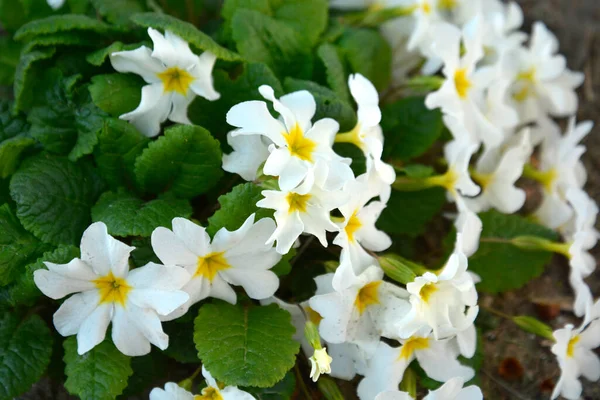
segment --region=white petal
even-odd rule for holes
[[[170,113],[168,117],[169,120],[176,123],[188,125],[192,125],[192,124],[187,115],[187,110],[189,105],[195,97],[194,93],[188,93],[188,95],[184,96],[178,93],[173,93],[171,98],[172,102],[172,108]]]
[[[53,317],[54,324],[58,332],[63,336],[68,336],[76,334],[84,321],[99,305],[99,296],[97,291],[89,291],[82,293],[76,294],[65,300]]]
[[[162,227],[157,227],[152,233],[151,240],[153,251],[162,262],[167,265],[178,265],[192,268],[197,266],[198,259],[198,255],[193,252],[187,247],[182,239],[169,229]]]
[[[152,57],[161,61],[167,66],[170,67],[179,66],[179,58],[177,52],[172,43],[168,40],[158,31],[150,27],[149,27],[147,31],[153,42],[153,48]]]
[[[218,275],[217,274],[211,283],[209,296],[223,300],[232,304],[236,304],[237,298],[235,291],[231,287],[223,278]]]
[[[188,249],[198,256],[203,256],[211,252],[210,239],[209,235],[206,232],[205,228],[191,221],[184,218],[174,218],[172,222],[173,231],[178,238],[182,241]]]
[[[45,264],[50,270],[39,269],[34,272],[34,281],[36,285],[40,290],[45,295],[53,299],[58,299],[72,293],[94,290],[96,287],[92,281],[100,276],[93,273],[90,267],[82,261],[78,259],[74,259],[66,265],[55,264],[47,262]]]
[[[221,274],[225,280],[233,284],[242,286],[250,298],[259,300],[273,296],[279,285],[279,279],[272,271],[250,270],[245,270],[233,268],[222,271]]]
[[[194,395],[173,382],[169,382],[165,384],[165,389],[157,388],[152,389],[149,396],[149,400],[194,400]]]
[[[118,117],[121,119],[129,121],[144,135],[148,137],[152,137],[157,136],[160,132],[160,124],[166,120],[171,111],[172,105],[172,93],[165,93],[163,87],[163,83],[156,83],[142,87],[141,101],[136,109]]]
[[[109,235],[105,224],[101,222],[96,222],[89,226],[83,234],[81,241],[81,259],[93,268],[94,272],[100,276],[104,276],[111,272],[117,277],[126,277],[129,269],[128,261],[130,253],[135,249],[115,239]]]
[[[258,134],[266,136],[279,146],[285,146],[285,141],[281,133],[287,132],[285,126],[271,115],[264,101],[247,101],[233,106],[228,112],[226,118],[227,122],[231,125],[239,128],[232,133],[234,136],[244,134]]]
[[[112,321],[112,340],[119,351],[126,355],[133,356],[139,356],[147,354],[152,350],[149,342],[135,324],[130,321],[127,311],[121,307],[118,306],[114,308],[114,315]]]
[[[85,353],[103,341],[105,337],[107,328],[111,320],[113,308],[112,303],[105,303],[99,305],[82,323],[77,334],[78,354],[81,355]]]
[[[117,71],[126,73],[129,72],[139,75],[148,83],[160,83],[161,81],[157,74],[163,71],[164,67],[160,61],[151,56],[151,50],[145,46],[141,46],[140,48],[130,51],[115,52],[110,54],[110,60],[113,67]]]
[[[190,85],[191,90],[198,95],[211,101],[219,100],[220,94],[215,90],[213,82],[212,73],[213,68],[216,61],[216,57],[213,53],[206,51],[197,58],[197,63],[193,70],[189,71],[197,78]]]
[[[357,114],[359,123],[364,127],[372,127],[378,125],[381,119],[381,113],[378,105],[379,101],[379,97],[377,91],[371,82],[362,75],[357,73],[349,76],[348,82],[348,86],[353,97],[358,106]]]
[[[131,271],[127,279],[128,284],[135,289],[153,289],[167,291],[172,291],[177,290],[184,286],[191,278],[190,274],[185,269],[174,266],[165,266],[151,262],[142,267],[136,268]]]
[[[138,307],[151,309],[164,316],[168,315],[184,304],[189,300],[189,295],[183,291],[169,291],[154,289],[141,289],[137,290],[132,290],[128,295],[128,300]]]
[[[282,104],[291,110],[294,114],[297,122],[302,130],[305,131],[310,128],[311,122],[316,110],[316,103],[311,93],[305,90],[294,92],[283,96],[279,99]]]
[[[236,387],[229,386],[221,390],[221,394],[224,400],[254,400],[255,397],[246,392],[241,390]]]
[[[263,141],[264,136],[256,135],[247,135],[233,136],[230,131],[227,136],[227,142],[234,150],[231,154],[224,154],[222,158],[223,162],[222,167],[225,171],[238,174],[247,181],[252,181],[256,179],[258,175],[258,170],[262,163],[266,161],[269,156],[268,146]]]
[[[346,298],[336,292],[328,294],[313,296],[309,301],[310,307],[323,317],[319,325],[319,331],[322,337],[327,341],[333,343],[341,343],[346,341],[347,327],[351,314],[353,304],[349,304]]]
[[[166,349],[168,346],[168,336],[163,331],[160,319],[154,310],[139,308],[131,304],[127,304],[127,308],[125,310],[128,320],[137,327],[137,328],[149,342],[153,344],[162,350]],[[126,354],[130,356],[134,354]],[[117,309],[120,307],[114,307]]]

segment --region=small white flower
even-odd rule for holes
[[[429,377],[440,382],[445,382],[455,377],[460,377],[466,381],[470,380],[474,375],[474,370],[461,364],[457,359],[459,351],[454,341],[449,339],[437,340],[429,336],[414,336],[405,340],[401,340],[401,346],[396,348],[390,346],[384,342],[380,342],[365,374],[365,378],[360,382],[357,390],[361,400],[373,400],[382,392],[397,390],[406,369],[415,358]]]
[[[140,105],[134,110],[118,117],[129,121],[143,134],[150,137],[158,135],[160,131],[160,124],[167,119],[177,123],[186,124],[191,124],[187,116],[187,108],[196,95],[203,97],[209,100],[217,100],[220,96],[213,87],[212,70],[216,59],[215,55],[207,51],[198,56],[191,51],[187,42],[178,36],[167,30],[164,36],[156,30],[148,27],[148,32],[153,42],[155,48],[151,51],[147,46],[142,46],[136,50],[115,52],[110,54],[111,65],[119,72],[130,72],[141,76],[149,84],[142,88],[142,92]]]
[[[313,355],[309,359],[311,363],[311,367],[310,376],[313,382],[318,382],[317,381],[321,374],[331,374],[331,363],[333,359],[327,352],[326,348],[324,346],[323,348],[315,350]]]
[[[47,4],[54,10],[57,10],[61,8],[64,4],[66,0],[47,0]]]
[[[379,267],[371,266],[358,276],[342,291],[334,291],[327,293],[317,294],[309,300],[310,307],[322,316],[319,326],[320,335],[329,343],[342,343],[347,342],[356,344],[368,354],[373,353],[381,335],[391,337],[394,333],[394,322],[408,311],[409,305],[406,299],[406,291],[390,283],[382,281],[383,273]],[[326,274],[327,279],[331,279],[332,274]]]
[[[454,252],[450,257],[442,270],[437,273],[427,272],[420,276],[416,277],[414,281],[407,284],[407,289],[410,295],[411,310],[396,324],[399,337],[406,338],[418,333],[427,335],[432,330],[435,338],[446,338],[470,328],[478,313],[477,296],[473,279],[467,270],[468,260],[461,251],[461,237],[457,235],[457,244]],[[475,349],[475,343],[466,343],[460,347]]]
[[[465,380],[460,377],[455,377],[449,380],[436,390],[430,391],[422,400],[483,400],[483,395],[479,387],[472,385],[467,387],[463,387]],[[375,397],[375,400],[414,400],[408,393],[399,391],[387,391],[381,393]]]
[[[534,214],[539,221],[550,228],[555,229],[566,223],[572,217],[572,210],[566,202],[566,191],[571,187],[582,188],[586,180],[586,174],[580,158],[585,151],[585,147],[579,143],[591,130],[594,124],[590,121],[585,121],[576,125],[575,118],[570,118],[567,129],[564,135],[560,135],[558,127],[553,122],[547,121],[545,126],[549,129],[542,144],[540,155],[540,162],[537,179],[544,187],[544,198],[540,207]]]
[[[472,199],[465,199],[469,209],[476,213],[482,212],[494,208],[505,214],[511,214],[519,210],[523,205],[526,199],[526,195],[523,189],[515,187],[516,181],[521,177],[524,166],[528,161],[533,149],[529,141],[529,135],[527,131],[521,134],[518,142],[504,150],[500,147],[487,150],[478,160],[475,171],[472,175],[482,188],[481,194],[477,197]]]
[[[235,386],[220,386],[212,376],[208,370],[203,365],[202,369],[202,373],[208,386],[201,390],[201,395],[196,396],[195,399],[197,398],[211,400],[252,400],[256,398],[248,393],[239,389]]]
[[[576,400],[580,398],[582,391],[582,385],[578,377],[582,376],[591,381],[597,381],[600,377],[600,360],[594,351],[600,344],[600,320],[595,320],[590,323],[589,318],[586,318],[582,325],[575,330],[572,324],[567,325],[562,329],[556,330],[553,334],[556,342],[551,349],[552,353],[556,355],[561,371],[561,375],[555,387],[551,398],[554,399],[560,395],[569,400]]]
[[[149,400],[194,400],[195,396],[191,393],[186,390],[173,382],[167,382],[164,387],[164,389],[158,388],[153,388],[149,396]]]
[[[454,223],[457,233],[462,239],[455,245],[460,246],[457,251],[464,253],[466,257],[470,257],[472,255],[478,250],[480,238],[483,226],[482,222],[478,215],[475,213],[466,205],[465,200],[460,197],[456,199],[458,214]]]
[[[270,154],[268,149],[270,144],[270,140],[263,136],[252,136],[248,135],[234,136],[229,132],[227,136],[227,142],[234,149],[233,153],[222,155],[222,167],[225,171],[238,174],[247,181],[254,181],[258,175],[258,169],[266,160]]]
[[[343,191],[347,194],[348,202],[338,207],[344,218],[343,222],[338,223],[340,231],[333,243],[343,248],[344,258],[347,252],[348,262],[341,262],[334,278],[333,285],[336,290],[344,289],[341,280],[346,272],[342,270],[350,266],[354,275],[362,273],[367,266],[375,264],[375,259],[367,253],[365,249],[378,252],[387,249],[392,243],[390,237],[384,232],[377,229],[375,223],[386,206],[382,201],[370,201],[375,194],[370,191],[367,173],[363,174],[353,181],[348,182]]]
[[[518,54],[518,69],[512,91],[512,96],[521,116],[521,122],[529,122],[534,121],[548,114],[557,117],[566,117],[575,113],[578,102],[575,90],[583,82],[584,74],[570,71],[566,67],[566,61],[564,56],[556,54],[559,47],[557,38],[540,22],[535,22],[528,48],[521,48]]]
[[[165,265],[172,266],[176,265],[185,268],[192,277],[181,290],[189,294],[189,300],[165,319],[174,319],[184,314],[190,306],[209,296],[218,298],[234,304],[238,301],[236,294],[230,285],[241,285],[251,299],[264,299],[272,296],[279,286],[279,278],[270,270],[282,257],[269,245],[264,244],[275,228],[273,220],[266,217],[254,223],[255,214],[251,214],[240,228],[232,232],[222,227],[215,235],[212,241],[204,228],[184,218],[173,218],[173,231],[163,227],[156,228],[152,234],[151,241],[154,252]]]
[[[349,166],[351,160],[342,158],[335,153],[332,148],[334,138],[339,128],[339,124],[331,118],[325,118],[318,121],[313,125],[311,121],[316,111],[316,104],[312,95],[304,90],[291,93],[276,99],[272,87],[264,85],[258,89],[262,96],[273,103],[273,107],[281,115],[279,120],[272,117],[264,101],[248,101],[238,104],[231,108],[227,114],[227,123],[238,128],[232,132],[232,136],[243,135],[264,135],[274,143],[269,146],[270,153],[263,168],[263,174],[279,177],[278,181],[281,190],[288,191],[297,187],[306,177],[311,169],[318,168],[314,165],[320,161],[319,169],[325,169],[326,180],[323,186],[329,190],[341,189],[345,182],[353,178],[353,173]]]
[[[118,350],[127,355],[137,356],[149,353],[151,349],[150,342],[164,351],[168,346],[168,336],[163,332],[159,316],[167,315],[187,301],[189,296],[179,289],[189,280],[189,275],[184,269],[176,267],[167,267],[152,263],[129,271],[128,259],[133,247],[128,246],[109,235],[105,223],[97,222],[87,228],[81,239],[81,259],[76,258],[67,264],[57,264],[46,262],[47,270],[41,269],[34,272],[34,283],[48,297],[58,299],[76,293],[65,301],[54,315],[54,324],[58,332],[64,336],[77,335],[78,353],[82,355],[104,340],[108,325],[112,322],[112,338]]]
[[[587,252],[596,246],[599,236],[599,232],[594,228],[598,212],[598,207],[595,201],[590,198],[583,190],[575,188],[569,188],[566,194],[566,198],[572,206],[575,212],[574,223],[574,231],[569,234],[567,239],[571,244],[569,249],[570,261],[570,266],[584,277],[588,276],[594,271],[596,264],[594,257]]]
[[[396,176],[394,169],[391,165],[387,164],[381,160],[384,140],[381,128],[379,124],[381,120],[381,112],[379,108],[379,97],[376,89],[368,79],[359,74],[349,75],[348,86],[353,97],[358,106],[357,115],[358,119],[357,124],[351,132],[336,135],[336,142],[345,142],[352,143],[361,149],[369,162],[368,166],[372,166],[382,181],[387,184],[392,184]]]
[[[445,180],[444,185],[448,191],[448,196],[455,201],[464,196],[470,197],[478,195],[481,189],[473,181],[470,176],[469,167],[470,160],[473,154],[477,150],[477,145],[455,140],[447,144],[445,148],[445,157],[448,163],[448,170],[445,175]]]
[[[323,169],[319,165],[313,170],[309,170],[302,184],[295,189],[278,191],[274,190],[266,190],[261,193],[265,197],[258,202],[256,206],[275,210],[274,217],[278,226],[267,241],[269,245],[277,240],[276,249],[281,254],[286,254],[290,249],[300,234],[305,233],[311,234],[317,237],[323,246],[327,247],[326,231],[334,232],[340,229],[330,220],[330,212],[344,203],[345,199],[341,191],[325,191],[320,187],[319,182],[315,182],[315,173],[324,173]]]

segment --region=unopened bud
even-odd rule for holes
[[[392,254],[388,254],[378,258],[379,263],[386,275],[395,281],[404,284],[414,281],[416,274],[412,267],[424,268],[416,264],[411,262],[402,258],[402,257]]]
[[[516,316],[512,318],[513,322],[517,325],[523,330],[551,340],[554,340],[552,328],[546,324],[540,321],[533,317],[527,316]]]
[[[320,349],[322,348],[319,334],[317,325],[309,320],[305,324],[304,333],[305,337],[310,345],[315,349]]]

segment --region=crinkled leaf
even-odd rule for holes
[[[231,79],[224,71],[216,70],[214,74],[214,86],[221,95],[220,100],[210,101],[199,96],[191,103],[188,112],[189,117],[193,123],[205,127],[218,139],[224,143],[226,134],[233,128],[225,123],[226,115],[230,108],[243,101],[263,99],[257,89],[262,85],[268,85],[273,88],[277,96],[283,95],[283,91],[279,81],[271,70],[265,64],[255,63],[244,64],[243,72],[235,79]]]
[[[238,229],[252,213],[256,213],[255,218],[255,222],[262,218],[273,216],[273,211],[257,207],[256,204],[263,197],[261,193],[263,189],[252,183],[244,183],[236,186],[228,193],[219,197],[218,200],[220,207],[208,220],[209,224],[207,230],[212,237],[220,228],[225,228],[231,231]]]
[[[24,24],[32,20],[45,17],[51,14],[52,10],[48,5],[46,0],[0,0],[0,23],[3,29],[9,32],[13,32],[15,31]]]
[[[558,236],[554,231],[532,222],[518,215],[507,215],[494,211],[479,214],[483,225],[478,252],[469,258],[469,269],[481,276],[481,281],[477,286],[478,290],[494,293],[520,288],[532,279],[540,275],[552,256],[550,252],[520,249],[507,241],[518,236],[535,236],[551,240],[557,240]]]
[[[120,353],[111,341],[107,339],[82,356],[77,354],[77,342],[75,337],[70,337],[63,342],[65,352],[64,361],[66,365],[65,372],[67,379],[64,386],[71,394],[76,395],[83,399],[106,400],[111,400],[123,392],[133,371],[131,367],[131,358]]]
[[[117,1],[111,0],[91,0],[92,3],[97,12],[105,18],[109,23],[122,26],[128,26],[132,25],[130,18],[132,15],[146,11],[146,8],[142,6],[142,2],[135,0],[121,0]]]
[[[187,218],[191,216],[192,212],[191,204],[186,200],[171,198],[160,198],[146,202],[123,190],[116,192],[104,192],[92,210],[92,222],[103,221],[107,226],[109,234],[116,236],[150,236],[153,230],[159,226],[170,227],[172,219],[178,217]]]
[[[36,36],[41,35],[46,35],[61,32],[67,32],[71,31],[82,32],[92,32],[102,34],[115,32],[115,28],[94,18],[83,15],[73,14],[67,14],[63,15],[53,15],[45,18],[32,21],[18,29],[14,36],[16,40],[30,40]]]
[[[41,378],[50,360],[52,349],[52,337],[50,331],[42,319],[35,314],[23,319],[10,310],[0,315],[0,399],[12,399],[26,391]]]
[[[241,9],[235,13],[232,22],[232,34],[239,53],[248,61],[259,62],[266,64],[279,76],[309,77],[312,72],[312,59],[306,39],[290,26],[283,22],[253,10]]]
[[[91,222],[90,212],[93,205],[101,192],[102,184],[90,163],[86,161],[74,163],[65,158],[42,153],[23,162],[20,168],[13,176],[10,183],[10,193],[17,206],[17,216],[25,228],[44,242],[55,244],[78,244],[83,232]]]
[[[407,160],[418,156],[427,151],[440,136],[444,127],[439,110],[430,110],[425,107],[424,98],[418,97],[408,97],[382,107],[382,128],[385,136],[384,157],[396,160]]]
[[[8,139],[0,143],[0,178],[6,178],[14,173],[20,160],[21,154],[35,143],[33,139],[25,137],[18,137],[9,139]]]
[[[95,161],[101,174],[110,186],[114,188],[121,186],[134,187],[136,183],[135,179],[134,168],[135,160],[142,152],[146,147],[150,140],[137,131],[135,127],[125,121],[111,118],[104,119],[104,125],[98,136],[98,144],[94,152]]]
[[[29,126],[22,115],[14,115],[11,113],[12,103],[6,100],[0,100],[0,142],[19,135],[23,135],[27,133],[29,129]]]
[[[15,102],[14,106],[15,110],[27,110],[31,106],[34,94],[38,88],[38,82],[33,79],[40,79],[40,70],[38,64],[40,61],[52,58],[57,50],[53,46],[41,49],[32,51],[28,53],[22,53],[15,72],[14,83],[13,87]]]
[[[376,31],[367,29],[356,29],[352,28],[346,30],[339,40],[338,44],[349,64],[353,72],[360,73],[372,82],[377,89],[381,91],[387,87],[391,78],[391,72],[392,62],[390,46],[380,33]]]
[[[273,386],[269,388],[256,388],[252,387],[244,388],[242,389],[253,395],[258,400],[290,400],[295,392],[296,384],[296,379],[292,370],[285,375],[283,379]]]
[[[89,87],[90,94],[95,105],[104,111],[116,117],[131,111],[139,105],[141,97],[141,89],[145,82],[139,76],[132,74],[108,74],[106,75],[97,75],[92,78],[92,82]]]
[[[202,194],[215,185],[223,174],[221,167],[221,152],[218,141],[213,138],[207,130],[199,126],[185,126],[181,125],[167,129],[164,135],[152,142],[135,161],[135,173],[138,182],[143,190],[153,193],[159,193],[168,190],[178,197],[189,198]]]
[[[337,121],[340,125],[340,131],[346,131],[352,129],[356,123],[356,114],[351,106],[346,102],[338,97],[334,92],[329,89],[311,81],[302,80],[291,78],[286,78],[284,82],[284,87],[287,93],[302,90],[307,90],[312,94],[315,99],[317,107],[313,122],[323,118],[331,118]]]
[[[32,262],[45,251],[49,248],[42,243],[22,227],[19,221],[10,208],[8,204],[0,205],[0,286],[4,286],[13,281],[24,268],[28,264]]]
[[[8,85],[12,84],[17,65],[18,66],[22,45],[12,40],[11,36],[0,36],[0,85]]]
[[[295,29],[298,33],[307,38],[309,46],[314,45],[318,40],[321,34],[324,32],[327,25],[328,11],[328,2],[325,0],[271,0],[271,5],[274,11],[274,18]]]
[[[23,49],[24,52],[28,52],[33,51],[36,47],[61,46],[92,46],[96,43],[97,39],[83,33],[69,32],[60,32],[41,36],[36,36],[27,42]]]
[[[380,216],[377,222],[377,227],[389,233],[408,235],[414,237],[423,233],[428,222],[440,211],[446,200],[444,188],[432,188],[424,190],[412,192],[393,191],[386,207]]]
[[[124,44],[118,41],[113,43],[109,46],[105,48],[96,51],[90,54],[86,58],[87,62],[95,66],[100,66],[108,59],[110,54],[114,52],[133,50],[143,45],[145,43]]]
[[[209,36],[199,30],[192,24],[185,22],[166,14],[150,13],[141,13],[133,16],[132,21],[138,25],[145,27],[151,27],[155,29],[160,29],[164,31],[169,30],[182,38],[190,44],[200,50],[209,51],[217,56],[217,58],[227,61],[237,61],[242,59],[239,55],[221,46],[217,43]]]
[[[329,86],[337,95],[340,99],[346,102],[350,102],[350,96],[347,81],[347,76],[343,61],[340,55],[340,52],[337,47],[329,43],[323,43],[317,50],[317,55],[325,67],[326,79]]]
[[[227,385],[271,387],[283,378],[288,370],[293,367],[299,344],[292,339],[295,329],[291,322],[290,314],[273,304],[268,306],[234,305],[219,303],[217,304],[207,304],[201,307],[195,320],[194,339],[199,356],[202,362],[215,378]]]
[[[14,282],[0,290],[0,300],[10,306],[15,306],[23,304],[27,305],[31,305],[35,299],[42,294],[35,284],[33,278],[34,272],[39,269],[46,268],[43,262],[45,261],[60,264],[65,264],[69,262],[73,259],[80,256],[79,248],[69,245],[65,246],[60,246],[53,250],[44,253],[33,263],[28,265],[20,273]]]

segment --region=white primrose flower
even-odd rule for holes
[[[266,190],[261,193],[265,197],[258,202],[256,206],[275,210],[274,217],[278,226],[267,241],[267,245],[277,241],[276,250],[281,254],[286,254],[298,238],[300,234],[305,233],[315,235],[324,247],[327,247],[326,231],[334,232],[339,230],[338,226],[333,223],[330,218],[330,212],[343,204],[346,200],[342,191],[324,191],[321,186],[323,180],[314,174],[323,175],[323,165],[319,163],[314,170],[309,170],[302,184],[295,189],[287,190]]]
[[[371,266],[353,280],[344,290],[315,295],[309,301],[310,307],[322,316],[319,326],[319,331],[324,340],[330,343],[343,343],[347,342],[356,344],[369,355],[374,352],[381,335],[391,337],[395,331],[393,323],[408,311],[409,305],[406,299],[407,295],[405,290],[382,280],[383,272],[378,266]]]
[[[576,112],[578,101],[575,90],[583,81],[584,77],[583,73],[573,72],[567,69],[564,56],[556,54],[559,48],[558,41],[542,22],[534,22],[528,48],[522,47],[517,55],[518,66],[512,90],[512,97],[521,117],[521,122],[525,123],[535,121],[548,114],[557,117],[564,117],[572,115]]]
[[[549,129],[541,147],[539,167],[535,174],[535,179],[542,183],[544,191],[544,197],[539,208],[535,213],[536,218],[543,224],[551,229],[555,229],[565,224],[571,217],[573,212],[566,200],[566,191],[571,187],[582,188],[587,178],[586,173],[580,158],[585,151],[585,147],[579,143],[591,130],[594,124],[590,121],[585,121],[576,125],[574,117],[569,120],[567,129],[564,135],[560,135],[559,130],[555,123],[548,121],[544,122]]]
[[[487,118],[482,109],[485,104],[489,108],[491,103],[485,99],[486,90],[491,84],[496,75],[496,71],[489,67],[476,68],[477,62],[483,58],[482,33],[481,27],[483,23],[481,17],[477,17],[464,26],[462,34],[458,27],[445,23],[439,24],[435,29],[435,40],[432,45],[432,51],[444,61],[444,67],[442,71],[446,79],[438,91],[428,94],[425,101],[426,106],[431,109],[441,108],[442,112],[456,119],[456,124],[464,126],[465,130],[477,138],[477,144],[482,142],[489,146],[498,146],[504,138],[503,130]],[[494,120],[503,123],[502,118],[507,110],[513,111],[506,107],[496,107],[491,110],[487,110],[487,114],[495,117]],[[465,53],[461,57],[461,37],[465,48]],[[502,91],[498,95],[502,104]]]
[[[190,306],[209,296],[221,299],[235,305],[237,298],[236,294],[230,285],[241,285],[251,299],[264,299],[273,295],[279,286],[279,278],[269,269],[277,264],[281,257],[266,241],[276,228],[272,219],[264,218],[254,223],[255,215],[251,214],[239,229],[232,231],[222,228],[215,234],[212,242],[205,228],[183,218],[174,218],[172,222],[173,230],[162,227],[157,228],[152,232],[151,241],[154,252],[165,265],[184,267],[191,276],[182,290],[189,294],[189,300],[175,311],[163,319],[168,320],[174,319],[184,314]]]
[[[516,50],[520,48],[527,39],[527,34],[519,30],[523,23],[524,17],[521,7],[515,2],[506,3],[499,0],[482,0],[481,12],[485,22],[483,26],[483,31],[484,63],[488,65],[498,62],[502,63],[510,57],[513,57]]]
[[[163,332],[159,316],[167,315],[187,301],[189,296],[179,289],[188,281],[190,276],[184,269],[176,267],[167,267],[152,263],[130,271],[128,263],[130,253],[134,248],[126,245],[110,236],[104,223],[96,222],[89,226],[83,234],[81,241],[81,258],[75,258],[67,264],[44,263],[49,270],[41,269],[34,272],[34,283],[47,296],[54,299],[60,299],[70,294],[75,293],[64,302],[54,315],[54,324],[58,332],[64,336],[77,335],[78,351],[80,355],[87,352],[104,340],[108,325],[112,322],[112,339],[118,350],[129,356],[137,356],[148,354],[151,349],[151,343],[163,350],[168,347],[168,336]]]
[[[199,56],[195,55],[190,49],[188,43],[175,34],[167,30],[164,35],[152,28],[148,28],[148,33],[152,40],[154,47],[152,51],[144,45],[135,50],[110,53],[110,60],[114,69],[120,72],[140,75],[148,84],[142,88],[141,101],[136,109],[119,117],[132,123],[140,132],[149,137],[157,136],[160,131],[160,124],[167,119],[177,123],[186,124],[191,124],[187,116],[187,108],[196,95],[200,96],[209,100],[216,100],[221,96],[213,87],[212,71],[217,57],[213,53],[206,51]]]
[[[474,385],[463,387],[465,380],[460,377],[455,377],[449,380],[436,390],[430,391],[422,400],[483,400],[483,395],[480,388]],[[386,391],[379,394],[375,397],[375,400],[415,400],[408,393],[396,390],[394,391]]]
[[[54,10],[57,10],[61,8],[64,4],[66,0],[47,0],[47,4]]]
[[[447,190],[448,197],[452,200],[457,202],[465,196],[470,197],[478,195],[481,189],[478,185],[473,182],[469,170],[469,165],[471,157],[478,147],[477,145],[462,141],[454,140],[446,145],[444,149],[445,157],[448,163],[448,169],[444,177],[443,185]]]
[[[470,257],[478,250],[480,238],[483,226],[482,222],[478,215],[468,207],[465,201],[466,200],[459,197],[456,202],[458,213],[454,223],[458,235],[462,239],[456,243],[457,250],[463,253],[466,257]]]
[[[594,350],[600,346],[600,320],[594,320],[590,322],[590,316],[586,315],[585,320],[579,328],[575,329],[570,323],[563,328],[555,331],[553,335],[556,342],[551,349],[552,353],[556,355],[561,371],[561,375],[550,398],[555,399],[560,395],[569,400],[575,400],[579,399],[582,393],[582,385],[578,377],[582,376],[591,381],[598,381],[600,378],[600,358],[595,354]]]
[[[348,182],[343,190],[347,194],[348,202],[338,207],[344,219],[339,225],[339,232],[333,243],[341,247],[345,258],[347,252],[347,260],[343,260],[337,270],[333,282],[333,287],[337,290],[343,289],[344,284],[352,281],[344,277],[347,272],[358,276],[367,267],[377,262],[365,249],[378,252],[385,250],[392,244],[390,237],[384,232],[377,229],[374,225],[387,204],[380,201],[370,201],[376,194],[370,191],[367,173],[363,174],[353,181]],[[349,271],[343,270],[350,267]]]
[[[370,81],[360,74],[349,75],[348,86],[353,97],[358,106],[357,115],[358,120],[356,125],[350,132],[342,134],[338,134],[335,139],[336,142],[345,142],[354,144],[362,150],[366,158],[370,161],[369,165],[373,167],[382,181],[387,184],[392,184],[396,177],[394,169],[391,165],[387,164],[381,160],[384,140],[381,128],[379,124],[381,120],[381,112],[379,108],[379,97],[376,89]]]
[[[251,136],[249,135],[233,136],[230,131],[227,135],[227,142],[233,148],[233,152],[229,154],[223,154],[222,159],[222,167],[225,171],[238,174],[247,181],[253,181],[257,179],[259,167],[266,161],[270,154],[269,149],[271,142],[267,137],[255,135]]]
[[[450,337],[458,334],[457,339],[462,353],[473,355],[476,343],[472,334],[472,325],[478,313],[477,294],[472,276],[467,270],[468,263],[466,257],[462,252],[461,237],[457,235],[457,242],[455,250],[443,268],[438,273],[426,272],[421,276],[416,277],[414,281],[407,284],[407,289],[410,294],[411,309],[405,316],[396,323],[397,333],[401,338],[407,338],[416,334],[427,335],[431,331],[436,339]]]
[[[160,388],[153,388],[149,395],[149,400],[195,400],[195,396],[191,393],[178,385],[177,383],[171,382],[167,382],[164,387],[164,389]]]
[[[327,352],[327,350],[324,346],[323,348],[315,350],[313,355],[309,359],[311,363],[311,367],[310,376],[313,382],[317,382],[321,374],[331,374],[331,364],[333,359]]]
[[[479,159],[472,175],[482,189],[481,193],[478,197],[465,200],[470,210],[476,213],[482,212],[494,208],[505,214],[512,214],[519,210],[525,202],[526,198],[525,190],[515,187],[516,181],[522,176],[524,165],[529,161],[533,148],[529,140],[529,134],[526,130],[520,136],[518,142],[507,148],[500,147],[486,150]]]
[[[414,336],[401,341],[401,347],[392,347],[384,342],[379,342],[375,353],[370,361],[364,379],[359,383],[357,391],[360,400],[374,400],[380,393],[397,390],[406,369],[415,358],[426,373],[428,377],[441,382],[445,382],[455,377],[459,377],[466,381],[470,380],[474,375],[474,370],[467,366],[462,365],[457,359],[459,352],[455,342],[450,339],[437,340],[430,336]]]
[[[258,88],[262,96],[273,103],[273,107],[281,115],[279,120],[272,117],[264,101],[246,101],[231,107],[226,117],[229,124],[238,128],[232,132],[232,136],[245,135],[264,135],[274,143],[269,146],[270,153],[263,168],[264,175],[278,176],[279,187],[285,192],[297,187],[306,177],[311,169],[317,168],[315,164],[319,163],[319,168],[324,170],[326,178],[324,186],[328,191],[342,188],[345,182],[353,178],[353,173],[349,166],[351,160],[340,157],[333,151],[332,146],[340,125],[332,118],[324,118],[312,124],[311,120],[316,112],[316,104],[313,96],[306,90],[298,91],[282,96],[279,100],[275,98],[273,89],[266,84]]]

